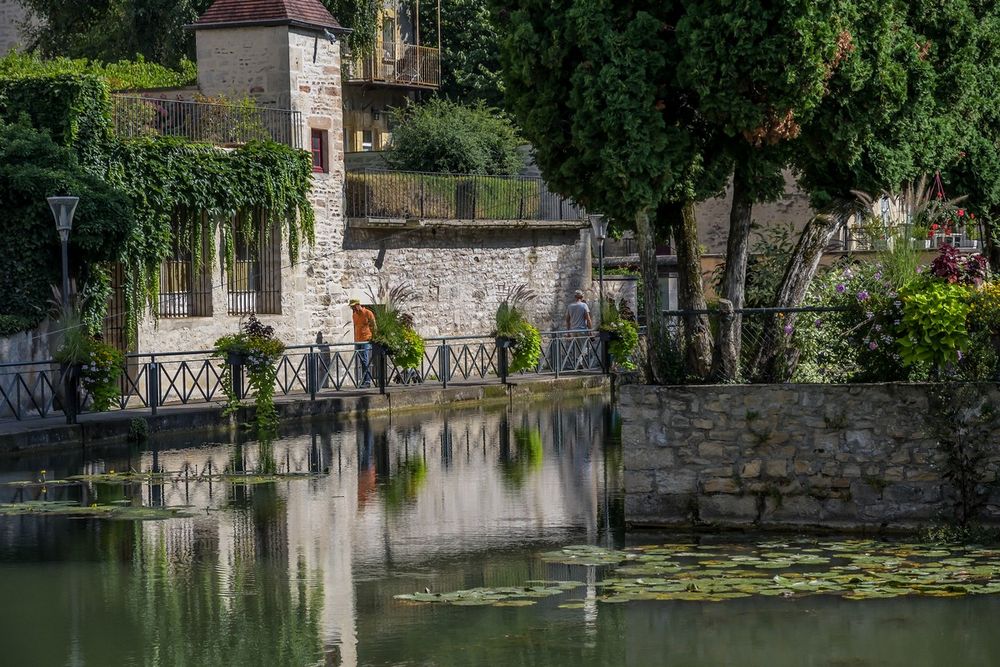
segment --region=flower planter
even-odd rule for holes
[[[60,364],[60,381],[54,389],[55,397],[65,416],[67,424],[75,424],[80,409],[79,392],[80,380],[82,365],[77,363]]]
[[[622,340],[622,337],[620,333],[616,331],[605,331],[601,330],[603,331],[599,331],[599,339],[604,343],[608,343]]]

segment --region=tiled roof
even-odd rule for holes
[[[289,24],[320,28],[341,29],[340,25],[319,0],[216,0],[194,24],[194,28],[207,28],[237,25],[262,25]]]

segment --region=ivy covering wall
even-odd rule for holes
[[[256,142],[229,151],[176,138],[154,137],[121,141],[112,132],[109,83],[102,75],[57,73],[0,75],[0,205],[3,243],[0,265],[0,336],[35,325],[46,315],[46,298],[59,275],[58,237],[44,197],[70,193],[81,197],[72,238],[72,272],[82,294],[91,294],[84,318],[98,331],[109,291],[110,264],[120,262],[124,268],[126,327],[133,337],[144,314],[156,312],[160,266],[170,251],[173,230],[180,230],[180,239],[221,239],[225,267],[233,264],[233,221],[254,221],[246,229],[280,230],[287,241],[290,259],[295,261],[301,242],[313,240],[314,216],[308,197],[313,172],[308,153],[272,142]],[[191,248],[198,262],[214,263],[220,255],[214,243]],[[251,232],[250,244],[258,241]]]

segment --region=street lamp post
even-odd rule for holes
[[[62,255],[62,303],[64,315],[69,312],[69,293],[70,289],[68,255],[68,242],[76,208],[79,202],[79,198],[70,196],[56,196],[47,198],[55,220],[56,228],[60,238]]]
[[[599,266],[599,300],[600,308],[603,308],[604,300],[604,245],[608,229],[608,222],[604,215],[600,214],[590,214],[589,219],[594,237],[598,240]]]
[[[68,241],[73,222],[74,213],[80,198],[69,196],[57,196],[47,198],[61,243],[62,261],[62,299],[63,319],[70,313],[70,288],[68,254]],[[64,367],[62,375],[63,395],[63,408],[67,424],[75,424],[78,410],[77,396],[78,370],[73,364],[69,364]]]

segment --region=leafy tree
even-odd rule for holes
[[[0,314],[16,316],[24,327],[34,326],[46,315],[44,305],[52,298],[51,285],[58,284],[61,274],[59,243],[46,197],[56,195],[71,194],[80,197],[70,241],[71,272],[80,281],[91,267],[117,259],[124,244],[128,226],[121,223],[131,217],[128,199],[79,165],[73,150],[56,144],[47,133],[33,129],[26,123],[0,124],[0,209],[5,213],[0,219]],[[87,265],[80,261],[80,257],[87,257]]]
[[[678,82],[697,97],[693,102],[701,118],[712,125],[726,138],[725,149],[734,158],[733,195],[722,296],[737,310],[744,305],[753,202],[777,198],[783,186],[781,168],[788,162],[788,147],[827,94],[827,82],[844,57],[850,44],[840,0],[784,0],[768,3],[740,0],[685,0],[683,13],[676,24],[677,42],[683,54],[677,69]],[[737,378],[740,349],[740,317],[735,316],[728,327],[720,327],[714,373],[719,379],[732,381]]]
[[[793,158],[800,184],[809,192],[813,208],[822,212],[807,224],[788,264],[774,304],[781,307],[799,306],[817,269],[822,252],[843,221],[844,205],[856,199],[851,191],[897,191],[902,184],[928,172],[951,169],[955,191],[965,188],[984,204],[985,215],[1000,192],[1000,162],[990,142],[996,140],[998,108],[989,92],[998,81],[997,55],[987,47],[1000,37],[994,8],[963,1],[942,4],[931,0],[912,3],[855,0],[850,18],[853,37],[849,52],[828,83],[829,92],[796,143]],[[781,381],[793,370],[795,361],[777,322],[770,322],[771,332],[755,363],[758,379]]]
[[[691,131],[685,98],[676,91],[674,72],[679,55],[675,33],[679,4],[667,2],[601,2],[597,0],[520,1],[495,5],[496,23],[507,27],[501,37],[501,54],[508,104],[535,150],[535,157],[551,187],[583,204],[588,210],[605,212],[618,227],[635,227],[639,241],[646,317],[650,332],[650,363],[654,379],[661,380],[661,321],[655,247],[655,234],[663,235],[682,218],[683,207],[659,208],[698,179],[688,178],[697,170],[703,138]],[[664,224],[653,227],[658,212],[664,213]]]
[[[515,174],[523,165],[523,158],[518,148],[522,142],[511,122],[505,114],[481,105],[465,106],[435,97],[422,105],[413,105],[393,111],[394,127],[392,144],[387,153],[388,164],[397,169],[419,171],[480,174]]]
[[[441,17],[442,79],[440,93],[447,98],[465,103],[480,101],[491,107],[504,107],[504,88],[499,57],[500,34],[492,18],[489,7],[489,0],[443,0],[441,4]],[[438,28],[435,21],[421,21],[421,42],[436,47]]]
[[[191,58],[194,54],[193,34],[183,28],[206,10],[213,0],[90,0],[86,2],[71,0],[19,0],[38,20],[31,32],[33,44],[46,56],[65,56],[111,62],[134,58],[137,54],[152,62],[172,67],[178,67],[185,57]]]

